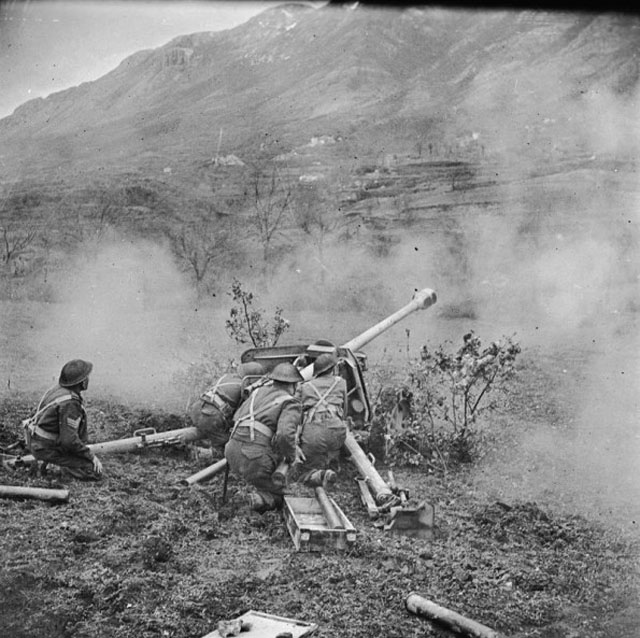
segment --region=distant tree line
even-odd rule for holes
[[[266,284],[270,284],[277,266],[285,259],[292,259],[293,247],[306,250],[306,261],[318,284],[324,285],[329,269],[326,262],[328,247],[358,238],[378,258],[390,256],[396,241],[386,230],[389,220],[409,226],[417,219],[412,199],[415,177],[384,190],[377,174],[389,174],[389,167],[363,158],[347,170],[325,166],[317,174],[306,175],[277,158],[257,155],[246,167],[227,169],[213,166],[206,176],[182,183],[131,173],[114,178],[104,178],[84,187],[68,182],[15,184],[0,195],[0,263],[3,285],[11,287],[10,280],[47,279],[47,274],[62,264],[64,257],[81,247],[121,237],[150,239],[168,244],[178,265],[189,275],[199,295],[215,294],[227,286],[233,277],[248,270]],[[449,174],[450,190],[457,190],[475,179],[472,168],[454,165]],[[344,196],[355,187],[365,191],[370,185],[374,188],[361,203]],[[223,188],[227,181],[240,185],[233,194]],[[373,154],[384,162],[384,154]]]

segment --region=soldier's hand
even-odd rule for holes
[[[101,462],[97,456],[94,456],[92,462],[93,460],[93,470],[98,474],[102,474],[103,470],[103,467]]]

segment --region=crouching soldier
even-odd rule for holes
[[[231,471],[240,476],[248,483],[256,488],[256,493],[250,494],[250,503],[251,509],[260,513],[281,508],[283,504],[283,486],[273,482],[272,476],[281,459],[293,464],[296,454],[296,432],[301,416],[301,403],[294,397],[297,384],[302,378],[296,367],[289,363],[279,363],[267,376],[271,383],[255,389],[234,414],[234,426],[225,449],[225,455]]]
[[[208,438],[214,448],[223,449],[228,440],[233,423],[233,415],[246,395],[247,387],[264,375],[264,370],[261,364],[256,361],[238,365],[236,373],[228,373],[219,378],[216,383],[200,396],[198,400],[194,402],[189,412],[192,422],[204,438]]]
[[[34,421],[28,428],[29,449],[35,458],[47,464],[55,464],[63,469],[63,476],[68,476],[82,480],[100,480],[103,469],[100,460],[88,447],[87,417],[81,392],[87,389],[93,365],[88,361],[74,359],[64,365],[59,376],[58,385],[46,392],[39,404]]]
[[[292,471],[292,480],[299,480],[308,485],[317,486],[335,479],[335,472],[328,467],[338,457],[346,438],[347,428],[343,419],[347,411],[347,388],[345,378],[332,374],[338,361],[335,354],[326,353],[318,356],[313,365],[313,378],[298,386],[297,395],[302,403],[303,415],[297,438],[302,460],[296,464]]]

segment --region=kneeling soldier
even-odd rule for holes
[[[302,403],[303,415],[297,438],[301,453],[302,463],[297,463],[291,477],[310,485],[320,485],[324,482],[335,479],[335,472],[329,468],[330,463],[337,459],[346,438],[347,428],[343,419],[347,411],[347,388],[345,379],[332,373],[337,363],[337,356],[327,353],[318,356],[313,365],[313,378],[298,386],[297,395]]]
[[[283,504],[283,486],[273,483],[272,476],[282,458],[291,464],[295,460],[296,450],[295,435],[301,416],[301,404],[294,396],[297,383],[303,379],[296,368],[291,363],[280,363],[267,375],[271,383],[258,388],[241,404],[234,416],[234,426],[228,443],[225,448],[225,454],[230,470],[256,488],[256,493],[250,495],[252,509],[260,513],[281,508]]]
[[[233,424],[233,415],[242,402],[246,397],[246,391],[248,386],[264,375],[264,370],[261,364],[256,361],[238,365],[236,373],[226,373],[196,401],[192,406],[189,412],[192,422],[202,435],[210,440],[213,447],[223,449],[229,438],[229,434]]]
[[[102,475],[102,465],[99,459],[88,447],[87,417],[81,392],[87,389],[93,365],[87,361],[76,359],[70,361],[63,366],[57,386],[46,392],[39,405],[34,425],[30,429],[30,450],[35,458],[47,464],[51,463],[63,468],[63,474],[82,480],[99,480]]]

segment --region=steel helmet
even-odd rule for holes
[[[66,363],[62,368],[59,379],[59,385],[63,387],[72,387],[80,383],[86,379],[92,371],[93,365],[91,362],[79,359],[75,359]]]
[[[316,376],[325,372],[333,368],[338,363],[337,357],[333,354],[326,353],[318,356],[314,362],[313,367],[313,372]]]
[[[238,375],[242,378],[250,376],[255,377],[263,376],[265,372],[264,368],[260,363],[256,362],[248,362],[246,363],[242,363],[238,365],[237,370]]]
[[[284,362],[277,364],[271,372],[267,375],[270,380],[288,383],[297,383],[303,381],[303,379],[297,368],[291,363]]]

